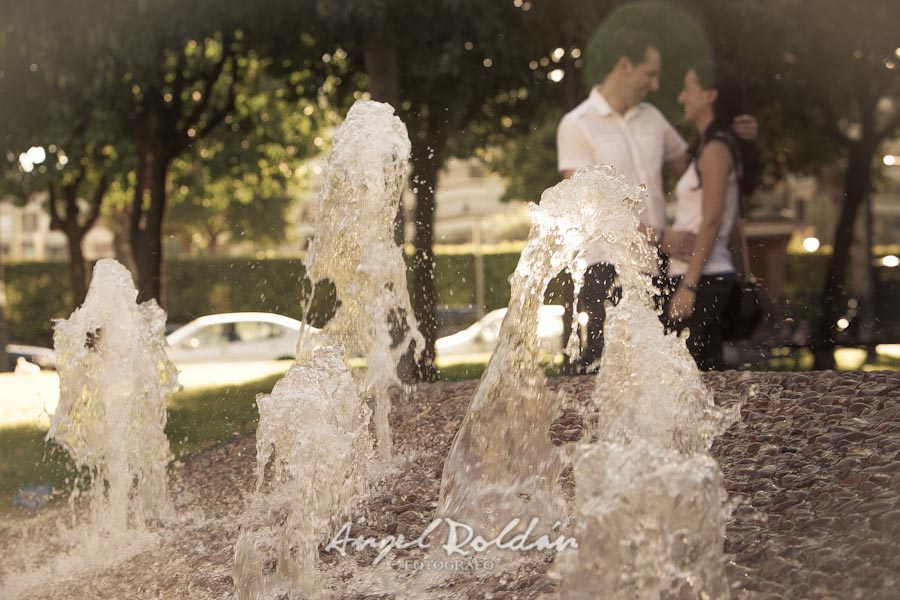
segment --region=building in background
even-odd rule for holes
[[[436,208],[434,240],[436,244],[470,243],[479,236],[483,243],[493,243],[511,239],[526,240],[530,224],[527,203],[518,201],[502,202],[501,198],[505,190],[505,184],[499,176],[486,171],[479,159],[450,159],[440,174],[435,201]],[[324,179],[325,161],[323,157],[309,164],[310,175],[308,191],[304,194],[295,210],[298,236],[297,249],[304,249],[315,234],[314,228],[315,214],[319,192]],[[415,195],[407,188],[404,192],[405,240],[410,243],[414,240]]]
[[[50,216],[44,208],[47,197],[46,193],[34,194],[25,205],[19,206],[10,198],[0,200],[0,259],[8,262],[31,261],[66,261],[68,257],[66,237],[62,232],[50,230]],[[113,233],[99,221],[86,235],[83,244],[85,257],[89,260],[113,257]]]

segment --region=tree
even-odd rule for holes
[[[412,163],[411,188],[416,196],[412,299],[414,311],[426,344],[419,367],[419,376],[426,379],[434,377],[434,344],[436,331],[433,239],[434,219],[434,193],[441,168],[448,156],[472,152],[463,141],[465,131],[480,122],[492,122],[503,129],[511,126],[502,106],[517,104],[535,80],[528,66],[534,53],[522,22],[527,11],[522,3],[486,3],[473,0],[444,0],[423,3],[410,0],[385,0],[370,5],[359,2],[325,4],[335,29],[351,24],[344,44],[354,65],[369,74],[371,90],[386,100],[396,94],[398,114],[407,125],[412,143]]]
[[[278,57],[272,68],[295,71],[320,64],[322,54],[313,36],[315,8],[312,0],[266,2],[265,10],[239,2],[181,2],[166,0],[150,3],[139,0],[76,0],[62,5],[44,0],[17,7],[7,28],[27,43],[24,57],[40,56],[41,69],[48,69],[63,91],[86,90],[95,102],[111,109],[130,130],[136,164],[130,218],[130,241],[135,263],[141,300],[161,297],[162,235],[169,198],[169,174],[173,161],[192,152],[196,144],[217,129],[232,112],[239,89],[255,77],[253,54]],[[325,76],[315,82],[301,81],[302,92],[317,96]],[[278,13],[279,19],[267,18]]]
[[[0,160],[0,176],[7,194],[16,197],[19,203],[26,203],[36,192],[46,192],[49,198],[45,207],[51,216],[51,228],[64,234],[67,241],[73,308],[79,306],[86,296],[89,277],[82,247],[84,238],[99,217],[106,192],[112,180],[120,176],[123,166],[120,155],[124,134],[105,107],[94,102],[93,88],[70,88],[65,78],[43,59],[62,52],[60,46],[67,40],[37,37],[28,29],[7,28],[0,33],[0,52],[2,56],[0,96],[6,118],[0,130],[6,153]]]
[[[188,39],[180,49],[177,45],[180,40],[160,45],[157,65],[162,67],[163,77],[132,77],[136,112],[135,119],[136,179],[130,217],[130,243],[138,274],[139,300],[162,299],[163,228],[168,201],[168,177],[172,162],[221,124],[234,107],[235,86],[242,75],[237,57],[240,45],[232,33],[215,33],[198,41]],[[120,67],[124,79],[131,73],[127,64]]]
[[[62,232],[66,238],[69,263],[69,276],[72,295],[73,308],[78,307],[86,298],[89,276],[83,250],[83,239],[98,220],[111,177],[115,176],[114,153],[109,146],[103,146],[81,140],[71,139],[63,148],[50,143],[49,165],[33,165],[24,158],[24,166],[18,163],[19,159],[15,154],[15,164],[6,163],[4,171],[7,191],[16,195],[19,203],[25,203],[38,192],[46,192],[48,197],[45,207],[51,217],[50,229]]]
[[[279,243],[285,241],[288,210],[297,191],[303,162],[320,151],[325,140],[316,134],[333,117],[333,111],[320,109],[308,103],[302,108],[298,107],[284,81],[260,74],[252,88],[240,91],[236,96],[234,113],[226,117],[225,124],[197,146],[193,155],[173,162],[172,205],[168,220],[170,231],[181,238],[187,247],[200,238],[199,246],[214,254],[226,235],[235,240],[250,240],[260,243]]]

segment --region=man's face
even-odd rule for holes
[[[634,106],[645,99],[648,94],[659,90],[659,78],[661,66],[661,56],[657,48],[649,47],[642,62],[636,64],[626,60],[625,83]]]

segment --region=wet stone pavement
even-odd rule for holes
[[[727,530],[725,551],[735,556],[729,579],[763,598],[832,598],[887,599],[900,597],[900,374],[887,372],[822,373],[758,374],[742,381],[735,374],[713,375],[709,380],[720,398],[745,395],[742,418],[712,445],[712,453],[722,467],[729,496],[741,501]]]
[[[733,514],[726,531],[727,570],[734,598],[893,599],[900,597],[900,372],[751,373],[728,372],[705,375],[719,405],[741,402],[741,420],[714,442],[711,452],[722,468]],[[181,518],[177,526],[162,528],[158,545],[122,562],[50,586],[51,578],[27,598],[231,598],[234,592],[231,574],[240,518],[253,485],[255,439],[251,432],[182,460],[170,470],[170,486]],[[361,511],[367,522],[353,526],[353,534],[381,537],[390,533],[419,534],[429,522],[436,505],[444,459],[477,382],[421,385],[410,399],[396,403],[391,414],[396,453],[404,462],[373,488]],[[488,571],[451,574],[431,580],[402,566],[404,561],[423,557],[421,550],[399,551],[375,568],[372,549],[344,558],[321,552],[322,566],[331,598],[372,599],[440,598],[555,599],[558,585],[548,574],[554,556],[535,552],[511,564]],[[551,429],[551,437],[562,447],[582,438],[582,413],[590,419],[589,399],[596,380],[591,376],[550,379],[550,388],[565,393],[566,407]],[[44,514],[29,528],[0,526],[0,551],[5,555],[54,521]],[[0,583],[15,570],[15,559],[0,566]],[[563,474],[563,488],[572,495],[571,469]]]

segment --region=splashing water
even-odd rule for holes
[[[582,548],[570,562],[563,588],[565,598],[594,598],[600,588],[612,598],[649,598],[672,592],[676,597],[699,590],[716,598],[728,597],[723,571],[724,512],[722,479],[715,462],[704,453],[713,439],[736,418],[736,412],[717,409],[682,338],[665,333],[653,303],[655,255],[638,230],[641,189],[628,185],[609,166],[579,170],[574,177],[547,190],[533,213],[532,231],[514,275],[509,313],[501,328],[499,345],[482,379],[445,464],[438,512],[494,533],[514,517],[552,517],[561,514],[555,486],[564,461],[551,444],[548,430],[561,402],[547,393],[536,350],[537,311],[549,280],[564,267],[573,274],[576,297],[585,277],[581,251],[593,237],[599,239],[616,270],[622,296],[617,306],[608,308],[605,330],[606,343],[592,398],[600,415],[596,433],[601,445],[584,447],[575,459],[578,535]]]
[[[87,470],[91,478],[90,495],[91,520],[95,527],[108,533],[144,527],[148,520],[167,517],[173,513],[167,491],[166,467],[171,455],[165,432],[167,399],[177,390],[177,371],[165,354],[165,313],[153,300],[136,305],[137,292],[127,269],[113,259],[97,262],[85,302],[69,319],[56,323],[54,338],[60,384],[60,400],[46,436],[59,444],[69,453],[77,467]]]
[[[340,304],[334,317],[325,325],[324,334],[330,342],[343,345],[351,356],[364,356],[367,366],[362,388],[364,394],[375,399],[374,417],[379,453],[384,458],[390,457],[392,447],[388,417],[390,410],[389,389],[401,384],[397,369],[401,358],[413,342],[419,353],[425,344],[413,316],[406,284],[406,267],[401,249],[394,243],[394,224],[406,175],[411,147],[405,126],[394,114],[391,105],[360,99],[352,107],[336,133],[317,207],[316,233],[305,262],[308,275],[313,283],[328,279],[334,283]],[[310,354],[301,339],[297,362]]]
[[[576,463],[576,531],[579,547],[575,554],[565,554],[559,568],[564,576],[560,589],[561,600],[594,600],[603,589],[602,597],[611,600],[656,600],[660,598],[728,598],[728,587],[724,572],[723,540],[725,535],[724,484],[717,463],[705,453],[686,455],[668,451],[653,442],[636,440],[627,446],[605,443],[586,446],[583,455]]]
[[[337,521],[350,515],[354,502],[365,495],[367,487],[367,465],[373,451],[368,429],[371,414],[344,362],[343,351],[333,345],[316,349],[310,362],[293,365],[269,395],[259,395],[257,399],[260,415],[257,431],[257,483],[249,518],[236,545],[234,576],[237,598],[249,600],[302,590],[306,594],[313,594],[318,585],[315,566],[318,555],[317,546],[331,534]],[[275,574],[264,574],[265,558],[275,556]]]
[[[599,417],[594,434],[601,444],[583,447],[575,461],[577,538],[582,542],[575,559],[570,555],[560,597],[567,599],[593,598],[601,588],[613,599],[680,597],[728,598],[728,588],[724,573],[724,488],[717,464],[706,453],[714,438],[739,418],[739,407],[718,408],[682,338],[673,333],[666,334],[653,301],[652,281],[640,261],[628,261],[626,245],[612,244],[620,253],[615,260],[622,296],[617,306],[607,306],[604,349],[592,399]]]
[[[600,370],[592,397],[599,415],[597,435],[600,440],[625,443],[637,438],[652,440],[662,447],[687,454],[706,451],[716,437],[740,417],[736,405],[725,409],[715,406],[712,394],[703,383],[701,375],[682,338],[673,333],[667,335],[645,291],[623,286],[623,295],[618,305],[608,307],[605,325],[606,344],[600,362]]]
[[[594,237],[607,241],[617,261],[633,272],[650,268],[652,256],[637,232],[640,191],[627,183],[609,166],[579,170],[572,179],[565,180],[544,192],[539,206],[531,208],[532,228],[512,280],[510,305],[500,331],[498,344],[468,410],[444,467],[438,514],[454,518],[490,535],[496,534],[516,516],[524,520],[540,517],[548,527],[563,514],[557,491],[557,479],[564,463],[549,438],[549,427],[559,411],[560,399],[547,392],[537,340],[538,313],[548,284],[562,269],[570,269],[578,288],[584,276],[583,250]]]

